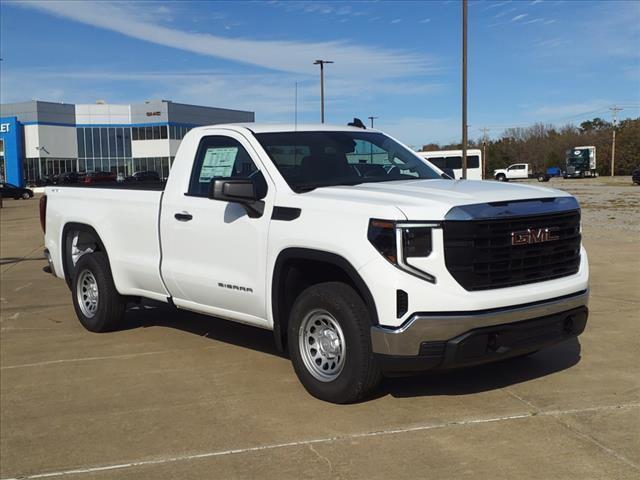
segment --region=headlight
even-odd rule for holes
[[[369,224],[368,233],[368,238],[370,242],[386,260],[406,272],[419,277],[432,283],[436,281],[435,276],[407,264],[406,259],[411,258],[428,257],[432,250],[432,229],[440,227],[439,223],[407,223],[384,220],[372,219]]]

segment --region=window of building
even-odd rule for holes
[[[124,155],[124,129],[122,128],[116,128],[116,156],[120,158],[125,156]]]
[[[78,157],[79,155],[80,159],[85,157],[85,152],[84,131],[82,128],[78,128],[77,131]]]
[[[112,127],[108,129],[109,143],[109,151],[111,152],[111,156],[116,156],[116,129]]]
[[[91,158],[94,156],[93,151],[93,146],[92,133],[91,128],[85,128],[84,130],[85,142],[86,156]]]
[[[124,128],[124,156],[127,157],[131,157],[131,129],[129,128]]]
[[[167,126],[163,125],[164,126],[160,126],[160,138],[162,139],[166,139],[168,138],[167,131]]]
[[[108,132],[107,128],[101,128],[100,131],[101,143],[102,157],[109,157],[108,140]]]
[[[138,127],[132,127],[132,140],[138,140]]]

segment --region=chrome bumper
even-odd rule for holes
[[[397,356],[418,356],[423,342],[442,341],[447,341],[474,329],[535,319],[552,315],[588,305],[589,292],[588,290],[568,296],[562,297],[545,302],[538,302],[531,304],[474,312],[456,312],[452,314],[434,313],[419,313],[410,318],[406,323],[396,329],[380,326],[371,326],[371,336],[373,352],[379,354]]]

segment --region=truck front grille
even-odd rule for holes
[[[555,279],[577,273],[580,263],[580,247],[581,243],[579,210],[560,213],[486,220],[452,221],[445,221],[443,227],[444,239],[445,261],[448,270],[460,285],[469,291],[503,288]],[[558,239],[539,243],[512,245],[512,232],[551,228]]]

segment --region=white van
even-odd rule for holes
[[[439,151],[417,152],[416,153],[441,169],[447,168],[453,170],[456,179],[462,178],[462,150],[449,150],[445,151]],[[477,149],[467,149],[467,179],[476,180],[482,180],[482,157],[481,150]]]

